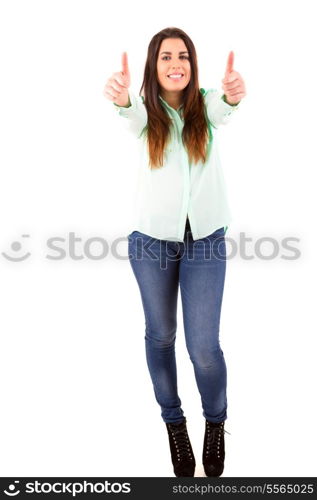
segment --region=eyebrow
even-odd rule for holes
[[[171,52],[167,51],[163,51],[165,52],[161,52],[161,54],[171,54]],[[189,53],[188,52],[188,51],[180,51],[179,54]]]

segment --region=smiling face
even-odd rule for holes
[[[157,63],[157,71],[158,81],[160,86],[163,99],[168,98],[175,100],[180,97],[182,91],[189,83],[191,75],[191,70],[188,51],[185,44],[181,38],[167,38],[162,41],[159,51]]]

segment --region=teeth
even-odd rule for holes
[[[180,75],[167,75],[171,78],[179,78],[183,76],[184,75],[178,74]]]

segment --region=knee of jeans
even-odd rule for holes
[[[202,348],[193,350],[189,353],[192,363],[199,368],[211,368],[215,366],[219,361],[219,359],[223,358],[223,352],[219,345],[213,349],[204,349]]]
[[[176,338],[176,328],[166,329],[162,328],[160,330],[154,329],[150,327],[146,327],[145,340],[149,343],[154,347],[160,349],[174,347],[175,342]]]

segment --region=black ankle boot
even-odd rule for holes
[[[193,477],[194,475],[196,463],[186,426],[186,418],[184,418],[183,422],[176,424],[170,423],[166,423],[166,425],[168,432],[171,455],[174,471],[176,477]]]
[[[205,432],[203,450],[203,464],[206,476],[210,477],[214,476],[215,477],[221,476],[223,472],[224,468],[225,451],[224,434],[226,432],[228,432],[224,430],[224,421],[218,423],[214,423],[209,421],[205,418]]]

